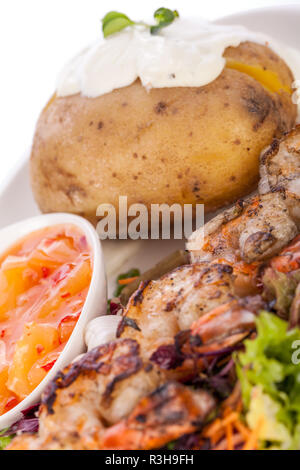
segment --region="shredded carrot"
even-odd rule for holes
[[[226,438],[225,438],[213,449],[216,450],[229,450],[228,447],[228,443]],[[233,444],[234,448],[239,445],[241,445],[244,441],[242,436],[238,434],[237,434],[233,436]]]
[[[218,419],[212,423],[212,425],[205,431],[204,436],[206,437],[210,437],[216,432],[220,429],[223,428],[223,430],[226,426],[226,425],[230,424],[238,419],[238,413],[232,411],[229,415],[222,419]]]
[[[254,450],[258,448],[258,438],[260,427],[253,431],[247,428],[247,426],[241,421],[240,416],[242,409],[242,401],[240,400],[234,404],[234,411],[232,406],[228,405],[223,406],[222,414],[206,427],[203,432],[202,436],[209,439],[214,450],[235,450],[237,446],[243,446],[243,449],[248,450]]]
[[[262,419],[261,421],[260,419],[256,427],[251,433],[243,448],[243,450],[253,450],[257,449],[258,443],[258,439],[260,430],[263,423]]]
[[[223,438],[224,434],[224,429],[220,429],[210,437],[211,444],[214,446]]]
[[[121,285],[126,285],[136,280],[137,278],[138,280],[138,276],[134,276],[136,277],[126,278],[128,279],[122,279],[118,280],[118,283]]]
[[[224,427],[228,424],[229,424],[237,420],[239,416],[237,412],[233,411],[225,417],[222,422]]]
[[[231,424],[227,424],[226,426],[226,430],[227,448],[229,450],[234,450],[233,439],[233,431],[232,426]]]
[[[207,426],[203,433],[204,437],[212,437],[216,432],[222,428],[222,423],[220,419],[218,417],[214,422]]]
[[[248,439],[251,434],[251,431],[240,421],[236,421],[234,424],[234,426],[237,430],[243,437],[246,441]]]

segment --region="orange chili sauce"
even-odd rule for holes
[[[0,415],[12,409],[35,389],[53,366],[71,335],[80,315],[87,296],[91,280],[92,270],[91,252],[85,236],[76,226],[66,224],[51,227],[34,232],[19,241],[0,258]]]

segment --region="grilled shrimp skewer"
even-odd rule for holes
[[[242,261],[249,263],[265,260],[275,255],[290,241],[297,235],[300,225],[300,125],[293,130],[280,141],[275,140],[272,144],[261,156],[261,179],[259,187],[259,195],[239,202],[233,207],[220,214],[209,222],[190,237],[187,247],[190,251],[194,262],[212,261],[224,257],[230,264]]]
[[[119,339],[89,352],[78,362],[71,365],[52,382],[43,397],[40,413],[40,428],[38,437],[21,436],[13,441],[11,448],[66,449],[138,448],[151,448],[162,445],[196,429],[195,423],[202,423],[215,404],[211,396],[200,390],[191,391],[185,387],[172,385],[166,389],[175,391],[172,400],[168,398],[160,404],[161,394],[154,392],[171,379],[184,379],[195,374],[204,365],[200,359],[195,366],[194,358],[184,357],[181,364],[172,370],[152,357],[161,345],[174,345],[174,337],[182,331],[192,327],[191,335],[202,337],[208,351],[231,345],[243,339],[254,327],[254,316],[250,308],[241,305],[237,307],[234,292],[234,276],[231,267],[224,264],[213,264],[209,267],[202,265],[183,266],[159,280],[144,284],[132,297],[119,328]],[[167,406],[168,401],[178,410],[176,423],[172,419],[172,414]],[[137,422],[143,408],[150,413],[145,422]],[[213,311],[223,304],[228,305],[218,315]],[[152,414],[150,404],[159,403],[154,406]],[[160,409],[160,417],[154,411]],[[197,323],[203,317],[202,325]],[[193,356],[200,351],[192,351]],[[214,341],[214,328],[216,332]]]
[[[44,395],[40,411],[40,428],[38,437],[20,436],[13,441],[11,448],[48,449],[59,449],[150,448],[163,445],[173,439],[194,431],[215,405],[211,396],[200,390],[191,391],[185,387],[177,385],[168,386],[166,390],[173,390],[172,401],[168,394],[155,393],[163,385],[174,379],[185,379],[196,374],[204,366],[201,361],[185,358],[179,366],[171,369],[153,358],[159,347],[174,344],[174,337],[194,325],[196,337],[203,329],[203,339],[210,351],[228,345],[232,346],[246,336],[254,326],[254,314],[240,305],[241,313],[237,316],[237,308],[231,303],[237,301],[235,290],[235,277],[231,265],[211,263],[211,265],[201,264],[183,266],[155,281],[144,283],[131,298],[119,327],[118,340],[95,349],[88,353],[78,362],[70,366],[56,377]],[[149,416],[145,422],[138,422],[137,417],[142,414],[141,409],[148,410]],[[223,304],[228,305],[219,315],[209,313]],[[196,322],[207,315],[201,327]],[[175,419],[171,411],[174,407],[177,411]],[[192,355],[197,355],[200,351],[192,351]],[[154,406],[151,412],[151,403],[159,403]],[[214,342],[214,328],[216,328],[216,337]],[[155,410],[160,410],[158,416]],[[160,401],[163,395],[165,400]]]
[[[201,265],[184,266],[156,281],[143,285],[132,297],[119,328],[120,339],[91,351],[78,362],[70,366],[56,377],[44,394],[40,414],[40,429],[38,438],[21,436],[12,443],[11,448],[73,449],[136,448],[154,448],[195,430],[197,426],[213,408],[214,402],[211,396],[201,390],[193,391],[178,385],[168,385],[166,389],[160,387],[173,378],[185,378],[196,373],[204,364],[199,360],[196,369],[194,358],[183,360],[181,365],[173,371],[153,358],[160,345],[174,344],[174,336],[191,327],[191,335],[200,337],[202,333],[206,351],[233,345],[244,338],[254,327],[254,316],[250,308],[236,304],[234,292],[234,276],[231,267],[224,264],[212,264],[211,266]],[[138,421],[143,409],[148,411],[145,423]],[[219,313],[215,312],[220,305],[226,305]],[[176,408],[176,422],[171,420]],[[156,403],[152,410],[151,403]],[[198,350],[191,354],[199,354]]]
[[[233,346],[255,329],[255,315],[263,306],[260,296],[247,297],[241,301],[236,292],[236,277],[231,266],[224,264],[198,264],[183,266],[164,276],[160,280],[142,284],[139,289],[131,298],[126,309],[118,331],[118,337],[135,339],[140,344],[141,354],[145,360],[149,360],[166,371],[166,377],[183,380],[198,373],[204,366],[202,359],[198,361],[199,353],[206,351],[214,351]],[[180,357],[178,347],[184,337],[187,340],[196,335],[200,338],[201,351],[196,348]]]

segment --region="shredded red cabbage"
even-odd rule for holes
[[[150,358],[151,361],[157,364],[160,368],[165,369],[174,369],[182,365],[185,358],[204,358],[204,359],[209,357],[213,358],[212,364],[214,365],[220,356],[225,356],[244,347],[242,343],[235,344],[234,346],[203,352],[196,352],[190,355],[182,353],[179,343],[175,341],[175,344],[163,345],[158,348],[152,355]],[[208,366],[209,369],[209,363]]]
[[[119,301],[119,303],[112,300],[109,304],[109,314],[112,315],[117,315],[119,311],[124,309],[124,308]]]
[[[177,349],[175,345],[169,344],[171,345],[161,345],[151,356],[149,360],[157,364],[160,368],[165,369],[174,369],[182,364],[184,357],[180,354],[179,354]]]
[[[192,450],[199,447],[199,437],[200,436],[195,433],[191,434],[186,434],[180,437],[176,442],[174,448],[174,450]]]
[[[220,371],[218,375],[219,377],[223,377],[227,375],[235,365],[234,360],[231,358],[221,371]]]
[[[227,355],[235,351],[242,349],[244,347],[242,343],[237,343],[236,345],[229,347],[203,352],[195,353],[195,356],[199,358],[204,357],[215,357],[225,355]]]
[[[1,433],[2,437],[10,436],[19,432],[30,433],[34,433],[38,432],[39,426],[39,421],[37,416],[37,412],[39,408],[40,404],[36,404],[22,411],[23,417],[9,428],[3,434]]]

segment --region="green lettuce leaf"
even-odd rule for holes
[[[13,436],[7,436],[5,437],[0,437],[0,450],[4,450],[6,448],[13,438]]]
[[[300,349],[300,332],[299,327],[288,331],[288,323],[276,316],[267,312],[262,312],[257,318],[257,338],[245,341],[245,352],[236,355],[237,373],[241,384],[243,401],[247,411],[249,410],[254,390],[259,386],[263,394],[268,395],[276,407],[276,419],[289,430],[294,448],[300,449],[300,353],[298,361],[294,353]]]

